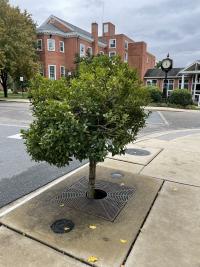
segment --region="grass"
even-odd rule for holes
[[[28,99],[28,94],[27,92],[23,92],[23,94],[22,96],[22,92],[14,93],[10,91],[8,91],[8,95],[7,99]],[[3,91],[0,90],[0,97],[1,101],[3,98],[3,100],[7,98],[4,97],[4,95]]]

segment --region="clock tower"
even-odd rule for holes
[[[168,81],[167,79],[168,73],[173,67],[173,60],[171,59],[170,58],[168,53],[167,58],[163,59],[161,63],[161,69],[165,72],[165,76],[164,85],[165,85],[163,89],[163,98],[166,99],[167,99],[168,95]]]

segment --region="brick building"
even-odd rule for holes
[[[144,76],[144,83],[147,85],[153,85],[159,87],[162,91],[165,86],[167,87],[168,95],[169,96],[171,92],[175,89],[187,89],[192,93],[193,99],[194,100],[199,101],[200,99],[200,60],[197,60],[190,65],[184,68],[173,68],[168,74],[167,82],[165,82],[165,73],[161,70],[163,69],[148,69]]]
[[[151,54],[147,52],[147,44],[144,42],[135,42],[130,38],[123,34],[116,34],[115,29],[115,25],[109,22],[103,24],[103,31],[102,36],[99,36],[98,23],[92,23],[91,28],[91,33],[88,32],[52,15],[37,29],[37,48],[41,63],[41,72],[45,77],[49,77],[51,79],[58,79],[61,77],[66,75],[75,69],[74,59],[76,54],[80,54],[81,58],[85,56],[87,51],[91,54],[95,55],[100,54],[106,54],[110,56],[119,55],[124,62],[128,62],[129,66],[137,69],[140,78],[142,81],[147,70],[155,66],[155,57]]]

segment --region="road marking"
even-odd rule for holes
[[[161,111],[157,111],[161,118],[165,124],[165,125],[169,126],[169,123],[168,122],[164,116]]]
[[[9,136],[6,138],[15,139],[20,139],[18,140],[22,139],[22,138],[21,134],[16,134],[14,135]]]
[[[64,180],[77,172],[81,170],[87,166],[89,166],[89,163],[87,163],[83,165],[61,177],[45,185],[40,188],[35,190],[35,191],[30,193],[25,196],[24,196],[19,199],[18,199],[4,207],[0,208],[0,218],[18,207],[35,197],[39,195],[50,188]]]
[[[29,126],[22,125],[10,124],[4,124],[0,123],[0,126],[5,126],[12,127],[16,127],[29,128]]]

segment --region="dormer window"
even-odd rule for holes
[[[109,42],[109,47],[112,48],[116,48],[116,39],[110,39]]]
[[[55,51],[55,39],[47,39],[47,45],[48,51]]]

